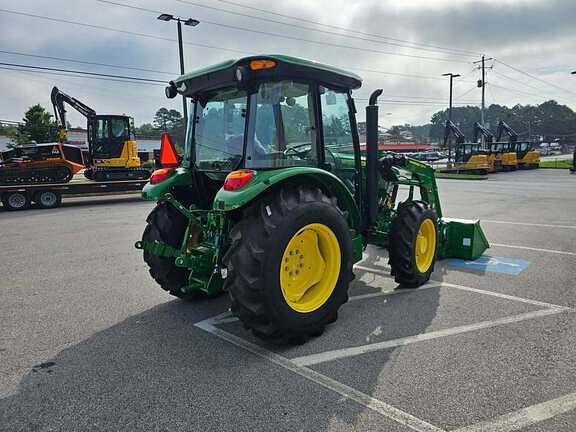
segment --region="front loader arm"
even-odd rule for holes
[[[379,167],[382,178],[397,185],[406,185],[410,187],[410,199],[413,195],[413,189],[417,186],[420,190],[422,200],[428,203],[430,207],[434,209],[438,218],[442,218],[442,213],[438,190],[435,178],[435,171],[431,166],[407,157],[390,153],[381,158]],[[406,174],[410,174],[409,178]]]

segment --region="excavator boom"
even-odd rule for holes
[[[79,100],[61,91],[57,87],[53,87],[51,94],[51,99],[54,109],[55,117],[60,128],[59,141],[64,144],[67,140],[66,104],[71,107],[87,119],[87,127],[88,133],[87,140],[89,152],[89,165],[84,173],[87,178],[93,180],[114,180],[147,179],[150,174],[148,170],[140,168],[137,144],[134,138],[133,118],[123,115],[98,115],[95,110]]]

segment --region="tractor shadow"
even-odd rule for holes
[[[230,305],[226,295],[215,299],[189,303],[173,300],[157,306],[106,329],[36,365],[24,376],[15,392],[0,401],[0,431],[79,430],[191,430],[243,431],[266,430],[356,430],[371,421],[384,422],[395,430],[392,422],[385,419],[378,420],[370,410],[274,364],[240,349],[194,326],[197,322],[226,311]],[[367,343],[425,332],[435,316],[439,301],[439,290],[431,288],[426,290],[425,303],[419,290],[407,290],[402,294],[390,296],[385,308],[365,316],[359,312],[381,300],[383,296],[353,301],[344,306],[337,322],[329,326],[325,334],[300,347],[271,348],[290,358],[291,350],[304,349],[322,350],[348,346],[356,327],[361,338],[372,337]],[[356,356],[345,361],[334,378],[386,403],[386,392],[377,386],[392,371],[387,367],[403,348],[379,351],[370,359],[370,366],[362,369],[362,386],[346,381],[346,371],[355,369]],[[356,270],[357,276],[351,288],[351,296],[378,291],[370,281],[366,282]],[[380,269],[386,252],[374,249],[361,265]],[[410,311],[412,301],[419,306]]]

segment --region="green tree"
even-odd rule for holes
[[[37,104],[28,109],[23,118],[23,123],[19,125],[16,132],[13,136],[13,140],[18,144],[26,144],[34,141],[37,143],[56,142],[58,138],[58,131],[56,123],[52,119],[52,115],[44,108],[41,105]]]
[[[157,128],[156,128],[150,123],[145,123],[136,128],[136,138],[145,139],[159,139],[161,135],[161,131]]]
[[[576,133],[576,113],[566,105],[559,105],[554,99],[538,105],[522,105],[518,104],[510,108],[505,106],[494,104],[487,107],[485,114],[485,125],[495,132],[499,121],[502,120],[509,124],[522,138],[541,136],[546,141],[550,141],[556,138]],[[480,109],[475,106],[453,108],[452,119],[460,128],[467,138],[472,139],[474,122],[480,121],[481,116]],[[430,139],[442,142],[444,127],[448,114],[447,109],[433,114],[430,129]]]
[[[182,114],[176,110],[169,110],[162,106],[156,113],[153,120],[153,125],[157,132],[167,132],[171,135],[173,142],[177,148],[178,151],[181,152],[185,143],[185,123]]]

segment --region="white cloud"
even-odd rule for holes
[[[297,1],[272,3],[262,0],[236,0],[248,5],[358,31],[421,43],[486,53],[576,93],[576,79],[568,74],[576,67],[576,55],[570,48],[576,32],[572,22],[576,7],[572,0],[497,0],[461,0],[456,3],[442,0],[380,1],[350,2],[346,0]],[[468,75],[455,82],[455,96],[472,89],[478,76],[471,63],[477,57],[459,57],[428,50],[413,50],[385,44],[327,34],[223,13],[174,1],[144,0],[137,3],[131,0],[115,1],[197,18],[203,21],[197,28],[184,27],[184,41],[254,53],[280,53],[304,57],[346,68],[368,69],[441,78],[441,73],[452,72]],[[0,13],[0,49],[175,72],[173,76],[139,71],[106,68],[0,54],[0,62],[21,63],[168,80],[176,76],[179,68],[176,43]],[[19,119],[27,107],[38,102],[49,108],[49,95],[52,85],[57,85],[103,113],[126,113],[134,116],[137,123],[150,122],[156,109],[162,106],[181,109],[180,101],[164,99],[162,87],[8,71],[0,70],[0,118]],[[2,8],[172,38],[176,36],[175,24],[157,21],[152,14],[100,3],[94,0],[35,2],[4,0]],[[386,103],[383,111],[393,113],[382,120],[389,123],[425,123],[436,110],[443,109],[448,96],[448,80],[419,79],[354,70],[364,78],[364,86],[356,93],[366,97],[374,88],[383,87],[386,99],[427,103],[405,105]],[[576,108],[576,96],[539,82],[497,64],[495,71],[513,78],[508,80],[493,73],[488,80],[509,90],[490,88],[487,101],[510,105],[542,102],[551,97]],[[186,70],[208,65],[241,54],[185,45]],[[215,22],[255,30],[359,48],[353,49],[293,40],[221,27],[208,22]],[[215,1],[202,4],[287,22],[284,18],[255,12]],[[440,57],[461,62],[435,61],[392,54]],[[462,101],[480,101],[480,92],[474,89]],[[69,113],[73,124],[82,124],[82,117]],[[313,26],[303,21],[292,21],[297,26]],[[538,96],[522,94],[508,89],[521,90]],[[359,111],[364,105],[358,100]],[[325,27],[326,31],[339,32]]]

